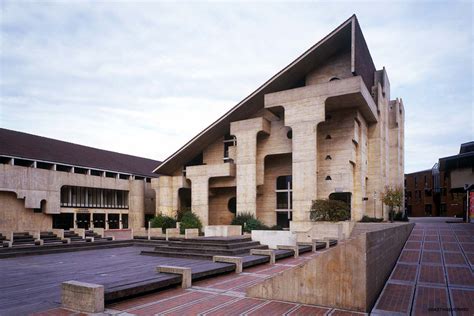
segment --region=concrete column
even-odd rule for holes
[[[293,182],[293,221],[304,221],[309,220],[309,211],[313,200],[317,199],[317,125],[313,122],[302,122],[292,126],[293,142],[292,162]]]
[[[108,212],[106,212],[105,215],[105,229],[107,230],[109,229],[108,216]]]
[[[157,207],[156,208],[157,212],[167,215],[172,216],[174,211],[178,209],[179,202],[178,193],[179,188],[184,187],[184,181],[182,176],[161,176],[157,179],[152,179],[152,187],[157,193],[157,200],[156,198]]]
[[[73,214],[73,219],[74,229],[77,229],[77,214],[75,211]]]
[[[90,229],[93,229],[94,227],[93,217],[93,213],[90,213]]]
[[[192,211],[198,215],[204,227],[209,224],[209,178],[206,176],[202,176],[200,177],[193,177],[191,181],[191,186],[192,196],[191,200],[192,207]]]
[[[119,229],[123,229],[122,217],[122,213],[119,213]]]
[[[257,134],[262,131],[268,134],[270,133],[270,122],[261,117],[231,123],[231,134],[235,136],[237,140],[236,153],[236,174],[237,214],[248,213],[253,214],[256,218],[257,180]]]

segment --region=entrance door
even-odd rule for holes
[[[90,225],[90,214],[88,213],[77,213],[77,227],[80,228],[89,229]]]
[[[292,212],[290,211],[278,211],[276,212],[277,216],[277,225],[281,227],[282,228],[289,228],[290,224],[290,222],[292,219]]]
[[[105,228],[105,214],[93,214],[93,219],[94,227],[97,228]]]

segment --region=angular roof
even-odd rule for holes
[[[328,35],[309,49],[270,79],[208,127],[202,131],[164,161],[161,165],[156,167],[155,172],[161,174],[170,174],[178,168],[194,158],[206,147],[214,141],[228,132],[230,122],[246,119],[264,107],[264,95],[270,93],[294,88],[301,85],[301,80],[305,78],[308,73],[337,53],[343,51],[351,51],[351,70],[354,75],[361,76],[369,92],[374,83],[375,67],[355,14]]]
[[[94,169],[98,169],[148,177],[157,177],[157,175],[151,171],[161,162],[155,160],[104,150],[39,136],[11,130],[0,128],[0,155],[57,163]]]

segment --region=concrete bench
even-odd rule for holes
[[[306,246],[311,246],[312,248],[312,252],[316,252],[317,250],[317,242],[315,241],[311,242],[298,242],[297,245]]]
[[[2,246],[6,248],[11,248],[13,244],[13,243],[12,241],[3,241]]]
[[[190,228],[192,229],[185,229],[185,239],[190,239],[199,237],[199,229],[195,228]]]
[[[277,245],[277,249],[282,250],[292,250],[294,253],[294,258],[298,258],[299,256],[299,248],[296,244],[296,246],[290,245]]]
[[[184,267],[170,266],[158,266],[157,268],[157,272],[162,273],[178,274],[182,276],[182,282],[181,287],[184,288],[188,288],[192,286],[192,273],[191,268]]]
[[[213,262],[219,262],[232,263],[236,265],[235,273],[241,273],[243,270],[243,259],[242,257],[228,256],[219,256],[215,255],[214,257],[213,255]]]
[[[88,283],[76,281],[67,281],[62,283],[61,288],[61,297],[62,307],[65,308],[77,311],[89,313],[99,313],[104,311],[104,286],[102,285]]]
[[[85,240],[87,242],[94,242],[94,237],[86,237]]]
[[[270,249],[251,249],[250,252],[251,255],[256,255],[269,256],[270,258],[270,264],[275,264],[276,261],[275,256],[275,251]]]
[[[325,249],[326,247],[326,249],[330,247],[330,243],[329,239],[325,239],[327,238],[323,239],[313,239],[313,242],[318,243],[318,242],[321,243],[325,243],[326,245]]]
[[[63,238],[62,237],[61,242],[65,244],[70,244],[71,243],[71,239],[69,238]]]

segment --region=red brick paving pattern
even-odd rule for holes
[[[422,255],[422,259],[421,262],[424,263],[437,264],[441,265],[442,263],[442,259],[441,252],[435,251],[424,251]]]
[[[155,314],[166,311],[170,309],[175,308],[181,305],[190,303],[203,298],[212,296],[214,294],[193,291],[189,291],[184,295],[180,296],[163,301],[158,302],[144,307],[133,309],[128,310],[128,312],[133,314],[140,315],[150,315]]]
[[[406,313],[409,311],[411,302],[413,287],[412,285],[408,285],[396,284],[388,283],[385,288],[380,299],[375,308],[379,310],[389,311],[394,312]]]
[[[331,309],[327,308],[313,306],[303,305],[286,315],[293,316],[300,316],[325,315]]]
[[[402,286],[409,287],[395,277],[403,274],[397,271],[400,264],[419,266],[418,279],[415,286],[416,290],[411,303],[413,306],[404,313],[418,315],[449,315],[451,310],[453,315],[474,315],[474,276],[470,268],[474,265],[474,225],[460,224],[446,224],[442,223],[432,224],[421,224],[417,223],[404,247],[394,271],[379,298],[373,312],[387,313],[400,311],[407,299],[403,294],[410,292]],[[420,264],[417,261],[417,249],[422,249]],[[427,311],[430,307],[439,309],[431,311]],[[437,226],[438,230],[431,228]],[[423,241],[419,242],[421,237]],[[463,308],[467,310],[458,310]]]
[[[197,302],[191,305],[187,305],[183,307],[176,309],[171,312],[164,314],[167,315],[173,316],[192,315],[197,315],[204,312],[223,304],[228,303],[238,299],[235,297],[224,295],[217,295],[209,298],[205,300]]]
[[[260,315],[258,316],[265,315],[283,315],[285,314],[297,306],[296,304],[284,302],[274,301],[272,301],[260,307],[259,307],[246,315]]]
[[[436,315],[450,315],[449,310],[449,303],[447,291],[445,287],[440,288],[432,287],[418,286],[416,291],[415,298],[415,305],[413,311],[413,315],[424,315],[432,313]],[[430,310],[432,309],[436,309],[438,308],[441,310]]]
[[[426,265],[422,264],[420,267],[419,279],[418,280],[419,282],[428,283],[433,283],[441,285],[443,285],[446,283],[444,274],[444,270],[442,266]]]
[[[452,307],[457,315],[472,315],[472,311],[474,311],[474,290],[472,289],[469,290],[465,289],[451,289],[451,297]]]
[[[411,265],[398,263],[396,266],[390,279],[393,280],[412,282],[414,283],[416,280],[417,266],[415,265]]]
[[[257,306],[262,304],[266,302],[265,300],[261,300],[252,298],[244,298],[232,303],[206,313],[205,315],[214,316],[235,316],[240,315],[245,312],[250,310]]]

